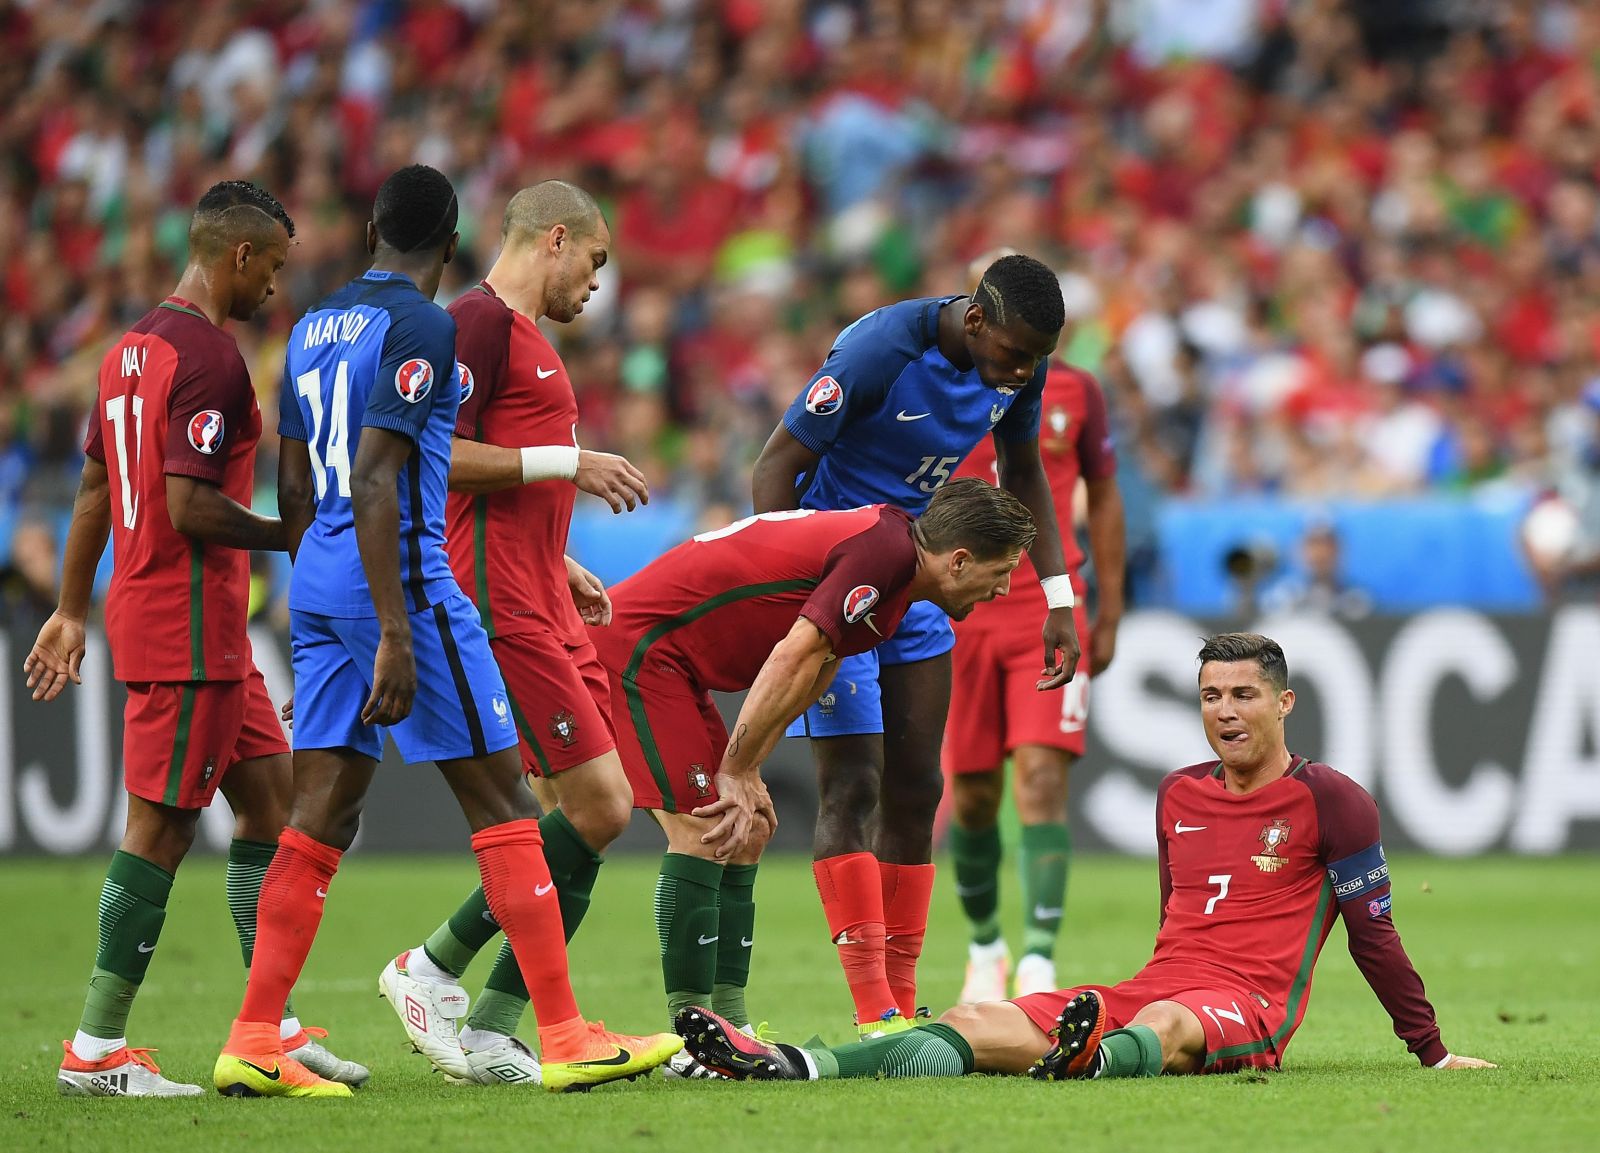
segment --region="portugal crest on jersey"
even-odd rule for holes
[[[196,450],[207,455],[215,454],[220,448],[224,440],[225,423],[222,414],[215,410],[205,410],[195,413],[189,423],[187,433],[190,444]]]
[[[843,614],[846,622],[852,624],[860,621],[877,602],[880,595],[875,587],[868,585],[860,585],[851,589],[845,598],[843,605]]]
[[[465,403],[471,396],[475,387],[475,379],[470,369],[462,363],[457,362],[456,368],[460,390],[460,403]]]
[[[396,390],[401,399],[411,404],[416,404],[423,400],[431,390],[433,382],[433,369],[431,363],[421,358],[413,358],[403,363],[396,372],[395,381]]]
[[[844,397],[842,387],[836,379],[831,376],[823,376],[813,383],[808,390],[804,402],[808,412],[820,416],[832,415],[842,407]]]
[[[1259,838],[1263,846],[1261,854],[1252,856],[1252,862],[1264,872],[1274,873],[1281,869],[1286,860],[1282,855],[1282,849],[1289,842],[1291,829],[1287,821],[1276,819],[1262,829]]]

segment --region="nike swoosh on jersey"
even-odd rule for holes
[[[244,1066],[258,1073],[269,1080],[276,1081],[280,1079],[281,1067],[275,1064],[270,1071],[242,1058],[235,1058]]]
[[[881,637],[883,635],[876,625],[873,618],[874,614],[869,611],[863,619],[873,633]]]
[[[632,1059],[630,1054],[619,1047],[614,1056],[604,1059],[595,1059],[563,1063],[573,1067],[604,1066],[614,1066],[626,1064]]]
[[[1204,831],[1208,826],[1185,826],[1181,819],[1174,825],[1174,833],[1177,834],[1194,831]]]
[[[903,410],[899,410],[896,415],[897,421],[908,422],[923,419],[932,414],[926,412],[918,414],[908,414]]]
[[[540,367],[536,366],[535,371],[536,376],[541,380],[546,379],[554,375],[557,370],[553,369],[546,370]]]

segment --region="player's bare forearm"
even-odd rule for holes
[[[285,438],[280,441],[278,480],[278,499],[280,518],[284,524],[286,549],[292,561],[297,554],[300,542],[314,519],[316,506],[316,494],[307,442]]]
[[[1034,520],[1037,533],[1029,555],[1040,578],[1061,575],[1066,572],[1059,525],[1050,486],[1039,455],[1037,439],[1024,442],[1006,441],[997,436],[994,440],[997,457],[997,476],[1000,486],[1015,495],[1028,509]]]
[[[487,444],[458,436],[452,438],[448,486],[451,491],[473,494],[490,493],[516,487],[524,483],[521,456],[516,448]]]
[[[780,423],[767,442],[753,468],[752,479],[753,508],[756,513],[798,509],[804,489],[796,485],[796,478],[803,474],[809,479],[813,475],[820,456],[802,444]]]
[[[826,660],[832,651],[830,640],[808,620],[800,619],[767,658],[741,705],[721,766],[722,772],[740,776],[755,775],[789,724],[825,690],[838,663]]]
[[[80,623],[87,617],[95,574],[110,533],[110,498],[108,469],[103,462],[87,457],[84,464],[64,550],[58,610],[62,615]]]
[[[165,483],[169,517],[175,530],[204,543],[251,551],[285,551],[288,544],[283,523],[280,519],[261,516],[226,495],[214,484],[188,476],[168,475]]]
[[[1098,620],[1121,620],[1125,605],[1124,579],[1126,564],[1126,539],[1124,506],[1115,477],[1086,483],[1089,550],[1096,576],[1098,595],[1096,610]]]
[[[397,476],[412,450],[412,442],[404,436],[381,428],[364,428],[350,478],[353,520],[358,549],[382,634],[410,640],[410,625],[401,583]]]

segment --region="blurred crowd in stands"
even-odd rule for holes
[[[748,463],[844,323],[897,297],[963,292],[967,260],[1004,243],[1058,267],[1072,327],[1062,354],[1104,381],[1118,439],[1135,565],[1152,565],[1155,510],[1171,496],[1385,497],[1419,492],[1561,494],[1600,540],[1600,203],[1600,6],[1576,0],[1384,3],[1361,0],[294,0],[0,0],[0,560],[0,601],[11,614],[48,610],[50,571],[80,469],[79,442],[101,352],[176,282],[191,204],[217,178],[252,178],[286,202],[299,232],[278,296],[255,325],[235,327],[269,419],[260,457],[261,502],[273,509],[274,420],[283,341],[298,312],[365,266],[361,232],[376,185],[393,168],[420,159],[450,174],[463,198],[463,244],[440,299],[462,293],[492,260],[506,197],[537,178],[564,177],[591,189],[605,204],[616,240],[600,289],[579,323],[554,332],[580,394],[583,444],[626,454],[697,523],[725,522],[748,508]]]

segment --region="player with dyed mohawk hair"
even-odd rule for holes
[[[956,1076],[975,1072],[1029,1074],[1040,1080],[1119,1078],[1277,1068],[1307,1009],[1314,963],[1336,920],[1343,921],[1352,958],[1393,1021],[1394,1031],[1423,1066],[1452,1070],[1494,1067],[1481,1059],[1451,1054],[1392,919],[1390,871],[1381,845],[1378,807],[1361,786],[1329,767],[1288,751],[1284,724],[1295,703],[1284,655],[1278,643],[1259,634],[1233,633],[1210,637],[1199,652],[1199,705],[1206,736],[1218,759],[1176,770],[1157,791],[1156,831],[1161,906],[1153,957],[1136,976],[1113,986],[1088,985],[953,1008],[933,1025],[831,1049],[772,1044],[741,1032],[707,1007],[682,1010],[675,1022],[694,1058],[707,1067],[736,1079],[801,1080],[866,1077]]]
[[[128,684],[124,737],[125,786],[129,795],[125,833],[106,875],[99,908],[99,945],[77,1034],[65,1047],[57,1085],[66,1096],[193,1096],[202,1089],[163,1078],[145,1050],[126,1046],[125,1023],[159,941],[174,875],[193,841],[200,813],[220,789],[236,816],[227,867],[227,896],[247,969],[252,964],[258,892],[290,809],[291,769],[283,730],[252,658],[246,630],[250,550],[278,551],[286,547],[283,524],[249,511],[261,417],[245,362],[224,323],[251,318],[272,295],[295,229],[281,203],[253,183],[225,180],[203,194],[190,223],[188,264],[174,292],[117,343],[102,362],[80,486],[67,541],[58,608],[42,629],[24,666],[35,700],[49,700],[78,678],[95,569],[110,534],[116,562],[105,612],[114,676]],[[327,1051],[286,1004],[271,1024],[284,1048],[328,1077],[359,1084],[368,1071]]]
[[[1040,260],[1014,253],[989,264],[972,294],[906,301],[870,312],[841,331],[826,361],[794,401],[761,453],[753,475],[754,507],[761,512],[790,509],[844,509],[882,502],[918,515],[985,434],[994,438],[998,484],[1018,496],[1039,528],[1030,555],[1046,596],[1039,691],[1058,689],[1072,677],[1080,652],[1052,492],[1039,453],[1041,400],[1047,368],[1066,318],[1058,278]],[[820,809],[814,846],[816,882],[863,1033],[909,1028],[916,1009],[916,965],[921,953],[933,884],[932,831],[942,789],[940,751],[951,691],[953,634],[948,616],[934,604],[913,605],[897,636],[875,650],[842,660],[832,701],[818,702],[788,732],[810,737],[819,772]]]
[[[214,1084],[226,1096],[349,1097],[349,1087],[320,1078],[282,1051],[274,1021],[311,948],[342,854],[351,844],[387,731],[408,762],[435,760],[458,800],[469,825],[488,907],[510,941],[540,1019],[545,1088],[558,1091],[638,1075],[667,1060],[682,1044],[670,1035],[639,1038],[611,1033],[581,1017],[570,986],[561,917],[529,791],[524,785],[509,702],[476,610],[457,585],[445,549],[446,478],[463,379],[456,366],[454,320],[431,300],[458,243],[456,194],[447,179],[431,167],[415,165],[396,171],[380,188],[366,236],[374,267],[312,308],[291,332],[281,404],[279,494],[294,568],[289,598],[297,696],[294,737],[295,807],[262,890],[257,955],[240,1012],[214,1070]]]

